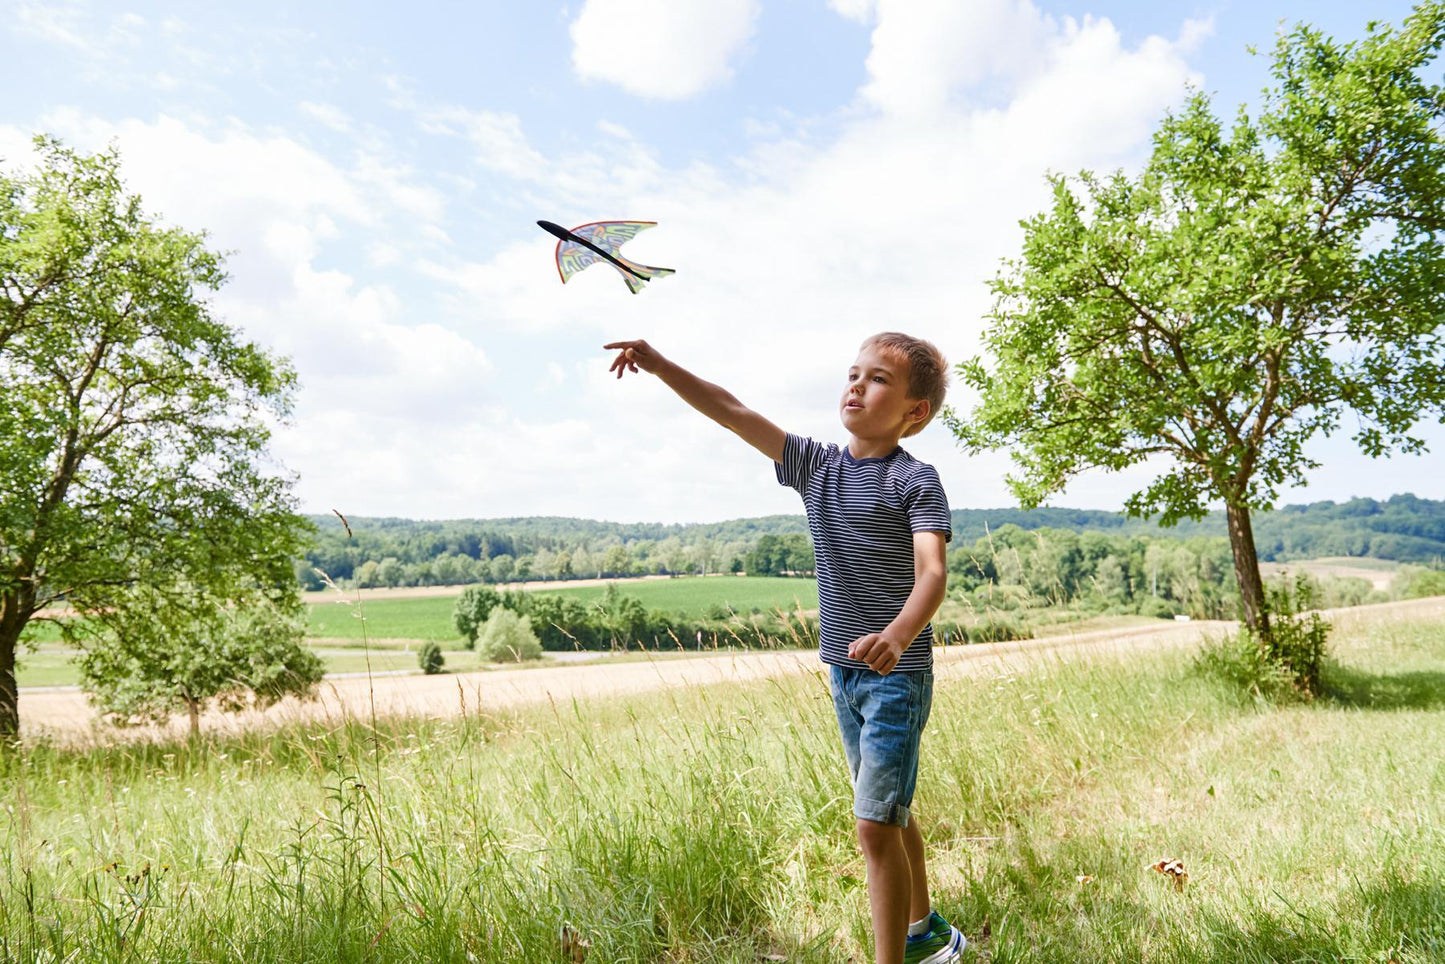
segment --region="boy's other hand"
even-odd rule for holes
[[[857,638],[850,646],[848,652],[849,657],[866,663],[877,673],[884,676],[895,668],[909,642],[891,638],[883,633],[873,633]]]
[[[618,350],[619,354],[610,366],[609,371],[616,371],[619,380],[627,370],[637,373],[640,369],[655,374],[665,362],[664,358],[644,340],[636,340],[612,342],[603,346],[605,350]]]

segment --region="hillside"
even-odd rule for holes
[[[363,585],[454,584],[481,580],[502,581],[528,573],[560,577],[604,573],[715,571],[737,568],[767,572],[812,567],[805,518],[800,514],[737,519],[705,524],[620,523],[565,517],[525,517],[449,520],[356,517],[349,519],[354,535],[349,540],[336,516],[312,516],[318,531],[312,547],[297,574],[308,588],[319,588],[313,568],[347,580],[369,566]],[[1431,563],[1445,557],[1445,502],[1403,494],[1381,501],[1370,499],[1293,505],[1255,515],[1254,526],[1260,559],[1267,562],[1324,557],[1369,557],[1400,562]],[[1223,512],[1168,528],[1113,512],[1063,508],[954,509],[955,547],[969,545],[986,533],[1012,524],[1026,530],[1052,529],[1129,538],[1174,539],[1226,536]],[[758,566],[758,552],[801,562]]]

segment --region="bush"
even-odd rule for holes
[[[1195,669],[1205,675],[1220,679],[1267,700],[1278,701],[1296,696],[1298,691],[1292,686],[1290,674],[1282,667],[1270,661],[1254,637],[1242,627],[1235,635],[1212,640],[1206,644],[1195,659]]]
[[[964,628],[968,642],[977,643],[998,642],[1033,638],[1034,632],[1018,618],[991,613],[972,625]]]
[[[434,675],[439,673],[443,670],[445,663],[440,645],[433,641],[427,641],[418,649],[418,665],[426,675]]]
[[[493,610],[478,634],[478,650],[485,658],[498,662],[518,662],[540,658],[542,651],[541,643],[533,630],[530,617],[519,616],[509,608],[498,607]]]
[[[1299,580],[1293,593],[1288,585],[1275,588],[1268,593],[1270,629],[1267,639],[1257,640],[1266,658],[1289,674],[1292,684],[1306,696],[1313,697],[1320,694],[1322,664],[1325,658],[1330,625],[1315,612],[1304,613],[1315,606],[1316,602],[1309,581]]]
[[[1143,599],[1139,607],[1139,614],[1148,617],[1167,619],[1172,619],[1178,610],[1177,606],[1161,598],[1153,596],[1148,596]]]
[[[1206,647],[1196,662],[1201,670],[1236,683],[1266,699],[1279,699],[1292,696],[1312,699],[1321,693],[1321,674],[1326,654],[1330,625],[1315,612],[1304,613],[1314,605],[1313,584],[1306,576],[1296,581],[1293,591],[1288,584],[1269,587],[1268,595],[1269,633],[1264,637],[1243,628],[1234,637]]]
[[[1445,595],[1445,570],[1409,566],[1401,568],[1392,585],[1399,597],[1403,599],[1411,599]]]

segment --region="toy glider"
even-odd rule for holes
[[[620,255],[620,247],[641,231],[654,226],[656,222],[632,221],[606,221],[587,223],[568,230],[552,222],[539,220],[538,225],[559,239],[555,255],[560,276],[564,284],[574,274],[595,263],[605,260],[618,270],[632,293],[640,291],[647,280],[675,273],[673,269],[654,267],[633,262]]]

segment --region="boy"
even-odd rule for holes
[[[957,957],[966,941],[929,903],[922,836],[909,811],[917,773],[919,740],[930,709],[932,685],[931,618],[945,597],[945,544],[951,536],[949,509],[937,472],[899,447],[899,439],[919,432],[941,407],[946,383],[945,361],[931,343],[897,333],[883,333],[865,340],[849,373],[838,408],[850,442],[842,448],[790,435],[716,385],[704,381],[666,359],[643,340],[615,342],[603,347],[620,351],[609,370],[653,373],[695,409],[732,431],[774,461],[778,480],[802,494],[815,549],[820,594],[820,657],[829,665],[835,708],[855,790],[856,829],[866,863],[877,964],[942,964]]]

